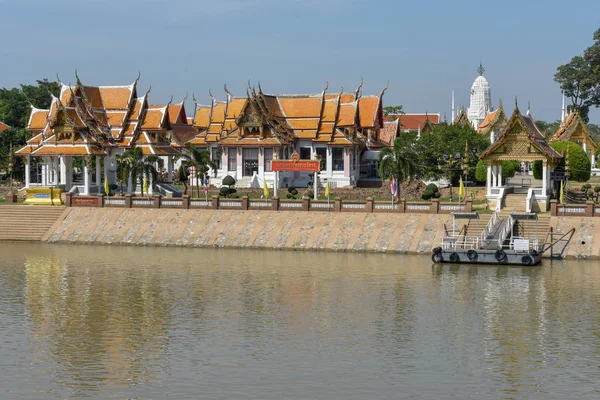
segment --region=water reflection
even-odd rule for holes
[[[75,246],[27,246],[3,245],[0,252],[0,327],[5,335],[0,341],[0,357],[5,360],[0,372],[9,379],[6,391],[21,398],[105,397],[110,398],[196,397],[199,393],[208,398],[356,398],[410,396],[430,398],[463,398],[476,392],[476,398],[599,397],[597,361],[600,347],[597,325],[600,315],[599,271],[595,262],[564,262],[533,268],[475,267],[460,265],[432,266],[427,257],[352,254]]]

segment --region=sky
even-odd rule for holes
[[[553,78],[557,66],[565,63],[591,45],[593,32],[600,28],[600,0],[579,0],[575,5],[552,0],[458,1],[436,0],[407,2],[395,0],[122,0],[1,0],[0,87],[12,87],[44,78],[54,80],[57,72],[64,83],[75,82],[75,68],[82,81],[90,85],[123,85],[132,83],[141,71],[139,90],[146,91],[151,84],[150,103],[167,103],[172,95],[176,103],[188,93],[187,110],[190,115],[193,107],[192,94],[203,104],[209,104],[209,88],[217,98],[224,99],[224,82],[235,96],[245,96],[248,79],[254,84],[260,82],[265,93],[320,93],[328,82],[330,92],[351,91],[364,79],[363,94],[378,94],[389,83],[383,105],[403,105],[405,112],[451,113],[451,91],[455,90],[456,106],[468,106],[470,88],[481,60],[492,91],[492,104],[497,108],[500,97],[507,112],[512,111],[516,96],[522,111],[530,101],[533,118],[549,121],[560,119],[561,93]],[[590,112],[590,122],[600,124],[600,110]]]

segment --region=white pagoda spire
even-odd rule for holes
[[[491,92],[489,84],[483,74],[485,71],[481,63],[477,71],[479,75],[474,82],[471,89],[470,106],[468,110],[468,117],[475,130],[481,124],[491,109]]]
[[[562,101],[561,118],[561,122],[564,122],[565,120],[566,113],[565,104],[565,100],[564,89],[562,92]]]

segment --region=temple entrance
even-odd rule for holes
[[[258,167],[259,163],[258,156],[258,148],[242,148],[243,170],[243,176],[253,176],[254,172],[258,173]]]

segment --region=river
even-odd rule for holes
[[[579,261],[544,262],[544,266],[531,268],[432,266],[428,256],[397,256],[377,254],[130,247],[1,243],[0,252],[0,398],[13,399],[85,398],[332,399],[417,398],[433,399],[600,398],[600,275],[598,262]]]

